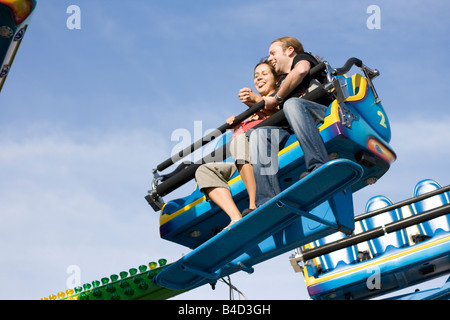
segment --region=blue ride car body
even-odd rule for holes
[[[328,107],[327,114],[323,124],[318,127],[328,152],[332,158],[341,158],[360,163],[364,170],[363,177],[351,188],[354,192],[379,179],[389,168],[396,158],[395,153],[389,145],[391,138],[391,132],[388,118],[381,103],[376,98],[368,83],[367,79],[357,73],[351,77],[339,76],[344,84],[344,89],[348,91],[348,96],[341,104],[335,99]],[[196,188],[192,194],[180,199],[176,199],[166,203],[161,211],[160,220],[160,234],[162,238],[190,248],[195,248],[209,239],[229,223],[229,218],[220,208],[210,201]],[[279,153],[279,174],[282,191],[298,180],[299,174],[305,170],[303,152],[293,134]],[[248,208],[248,197],[245,186],[238,173],[229,182],[230,187],[233,198],[240,210]],[[230,132],[219,142],[218,147],[228,142],[231,138]],[[227,161],[233,161],[230,157]]]

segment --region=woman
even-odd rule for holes
[[[232,177],[236,170],[238,170],[249,194],[249,208],[243,211],[244,216],[256,208],[255,202],[256,186],[253,170],[250,159],[248,141],[248,130],[276,112],[277,110],[262,110],[241,123],[234,124],[235,116],[228,118],[227,123],[234,126],[235,131],[230,146],[231,153],[235,162],[213,163],[204,164],[197,169],[196,174],[196,179],[199,186],[199,190],[220,207],[230,217],[231,222],[225,229],[229,228],[233,224],[241,219],[242,215],[233,200],[228,183],[228,180]],[[277,76],[272,65],[265,61],[259,63],[254,70],[254,85],[259,94],[254,93],[250,88],[244,88],[239,91],[239,99],[249,107],[262,100],[265,95],[266,96],[275,94],[277,87]]]
[[[267,110],[262,109],[246,120],[234,127],[234,129],[238,128],[233,135],[230,147],[231,154],[235,161],[238,170],[249,194],[249,209],[244,210],[243,216],[256,209],[255,199],[256,191],[256,184],[253,169],[250,158],[249,143],[248,139],[250,131],[249,130],[275,113],[278,109]],[[255,67],[254,74],[254,85],[259,94],[255,94],[250,88],[242,88],[239,93],[239,97],[241,101],[250,107],[263,100],[263,97],[275,95],[277,87],[277,76],[274,68],[269,62],[265,61],[260,63]],[[232,125],[236,116],[233,116],[226,120],[228,124]]]

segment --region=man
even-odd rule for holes
[[[265,103],[265,109],[270,110],[280,105],[292,130],[295,134],[303,151],[307,171],[301,174],[300,179],[317,169],[329,160],[323,141],[317,128],[317,124],[323,121],[327,109],[325,105],[298,98],[305,93],[312,79],[308,76],[310,69],[318,63],[314,57],[304,52],[303,46],[295,37],[283,37],[273,41],[269,49],[269,56],[268,60],[275,68],[277,74],[285,74],[284,79],[280,80],[281,85],[275,97],[264,97]],[[279,127],[261,127],[253,132],[250,138],[251,154],[257,187],[256,198],[256,205],[259,206],[281,192],[278,176],[278,152],[285,144],[289,136],[289,131]]]

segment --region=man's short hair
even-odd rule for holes
[[[298,54],[303,53],[304,53],[304,49],[303,46],[299,40],[293,37],[282,37],[273,41],[272,43],[279,42],[281,43],[283,49],[285,50],[289,48],[289,47],[293,47],[295,52]]]

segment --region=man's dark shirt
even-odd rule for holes
[[[312,79],[308,73],[300,84],[289,94],[287,98],[283,99],[286,100],[292,97],[299,97],[303,95],[306,91],[309,86]],[[310,54],[306,53],[300,53],[295,56],[292,64],[291,71],[299,61],[305,60],[309,62],[311,69],[320,63]],[[279,87],[281,86],[287,75],[288,74],[284,74],[280,76],[279,82]],[[322,82],[324,81],[324,75],[319,74],[315,78]],[[331,102],[327,99],[321,101],[316,101],[322,104],[328,105]]]

